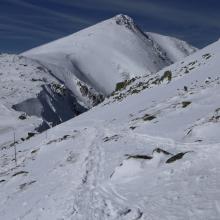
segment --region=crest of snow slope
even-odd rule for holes
[[[6,149],[1,151],[0,198],[0,216],[4,219],[66,219],[80,220],[115,219],[120,220],[141,219],[166,220],[205,219],[218,220],[220,213],[220,191],[219,187],[220,175],[220,155],[219,148],[220,138],[218,134],[220,126],[219,118],[220,96],[220,43],[219,41],[155,74],[146,76],[136,80],[100,105],[73,119],[47,131],[47,135],[41,134],[17,146],[18,152],[18,166],[13,163],[13,149]],[[164,78],[164,72],[170,70],[172,75],[169,79]]]
[[[115,88],[116,83],[132,78],[136,76],[141,76],[147,73],[154,73],[178,60],[174,55],[178,54],[178,59],[186,56],[196,51],[196,49],[186,44],[181,43],[181,47],[176,47],[172,50],[171,48],[175,40],[167,38],[166,44],[171,44],[168,51],[169,56],[166,55],[168,46],[164,48],[153,39],[148,37],[141,31],[130,17],[123,15],[118,15],[111,19],[107,20],[71,35],[42,46],[33,49],[23,53],[23,55],[38,60],[51,69],[54,74],[66,84],[68,88],[74,92],[74,82],[76,77],[88,84],[99,92],[105,95],[109,95]]]

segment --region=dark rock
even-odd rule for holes
[[[131,155],[127,154],[124,156],[127,156],[127,159],[132,159],[130,158],[135,159],[142,159],[149,160],[153,158],[152,156],[144,155]]]
[[[26,171],[20,171],[16,173],[11,176],[14,177],[18,175],[27,174],[29,173]]]
[[[182,159],[185,154],[191,152],[189,151],[187,152],[182,152],[175,155],[170,158],[165,162],[168,163],[172,163],[176,161],[177,160],[178,160]]]
[[[28,114],[24,113],[20,115],[19,118],[20,120],[24,120],[27,119],[27,115]]]
[[[182,107],[185,108],[192,103],[189,101],[183,101],[182,103]]]
[[[157,148],[153,150],[153,154],[155,152],[160,153],[164,153],[166,155],[174,155],[160,148]]]

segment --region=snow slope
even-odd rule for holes
[[[26,138],[29,132],[34,132],[36,128],[40,131],[63,122],[78,115],[103,101],[105,96],[110,94],[115,88],[116,83],[135,76],[144,75],[148,73],[153,73],[175,61],[169,54],[175,55],[179,52],[178,58],[186,56],[195,51],[196,49],[180,41],[176,40],[174,41],[181,44],[178,48],[166,50],[162,48],[162,42],[152,40],[137,27],[131,18],[123,15],[120,15],[72,35],[40,47],[36,48],[24,53],[25,57],[22,55],[12,55],[2,54],[0,57],[0,110],[2,121],[0,128],[0,146],[3,147],[10,145],[13,141],[14,131],[16,134],[16,141],[21,141],[20,138]],[[169,41],[165,44],[173,45],[174,40],[167,37]],[[24,114],[26,119],[20,119]],[[185,48],[183,53],[181,48]]]
[[[163,42],[159,43],[158,39],[150,38],[141,31],[131,18],[125,15],[118,15],[115,17],[97,24],[74,34],[28,51],[23,53],[23,55],[38,60],[51,69],[54,74],[66,84],[68,88],[74,92],[74,82],[76,77],[93,88],[98,92],[108,96],[115,88],[116,83],[138,76],[142,76],[148,73],[154,73],[166,66],[171,64],[177,60],[186,56],[196,51],[194,47],[172,38],[167,38],[166,44],[170,44],[170,47],[166,46],[162,47]],[[162,36],[157,35],[162,39]],[[173,44],[175,46],[172,50]]]
[[[218,168],[220,164],[220,154],[219,150],[220,108],[220,40],[188,57],[156,73],[137,78],[130,82],[126,81],[112,96],[101,104],[75,118],[48,130],[48,131],[17,145],[18,152],[18,162],[17,167],[12,160],[14,152],[12,147],[1,151],[0,198],[0,216],[4,219],[39,219],[108,220],[136,220],[151,219],[155,220],[166,219],[182,220],[189,219],[197,220],[205,219],[218,220],[220,215],[220,172]]]

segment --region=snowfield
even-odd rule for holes
[[[169,220],[218,220],[220,215],[220,153],[219,149],[220,139],[220,40],[203,49],[166,67],[161,70],[147,71],[142,75],[135,75],[130,78],[119,79],[117,74],[112,70],[118,80],[109,81],[109,87],[102,91],[108,93],[113,87],[113,82],[117,85],[115,91],[99,105],[76,117],[16,144],[17,154],[17,165],[14,160],[14,146],[5,145],[0,152],[0,219],[9,220],[17,219],[24,220],[36,219],[45,220],[55,219],[62,220]],[[58,49],[49,44],[29,52],[36,59],[49,69],[58,57]],[[154,34],[149,34],[150,39],[161,43],[163,39],[166,43],[170,40],[166,37],[161,37]],[[42,48],[47,52],[44,60],[49,59],[43,64],[40,60]],[[93,72],[97,67],[95,63],[91,67],[91,77],[94,77]],[[111,26],[116,18],[106,21]],[[101,89],[101,84],[97,84],[96,93]],[[175,48],[179,43],[172,42],[171,47]],[[164,44],[163,50],[169,51],[168,45]],[[103,68],[103,77],[109,71]],[[53,43],[61,46],[62,40]],[[81,75],[88,74],[84,68]],[[130,27],[130,22],[125,24],[125,28]],[[170,60],[173,54],[167,52]],[[71,77],[76,77],[73,70]],[[60,66],[64,65],[62,58]],[[131,68],[141,68],[135,65]]]

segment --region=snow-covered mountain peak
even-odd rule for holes
[[[114,17],[114,18],[116,22],[117,25],[123,25],[128,28],[130,29],[134,29],[136,25],[135,24],[133,19],[127,15],[121,14],[117,15]]]
[[[154,73],[177,60],[176,58],[172,60],[171,57],[166,56],[166,50],[159,46],[159,44],[150,39],[137,27],[132,19],[126,15],[118,15],[114,17],[71,35],[33,49],[23,53],[23,55],[39,61],[49,68],[57,78],[62,79],[69,89],[73,91],[72,81],[77,78],[84,82],[93,88],[98,92],[107,95],[111,94],[117,83],[138,76],[142,76],[149,73]],[[196,50],[190,51],[187,50],[178,57],[178,59],[185,57]],[[178,51],[178,48],[174,49]]]

